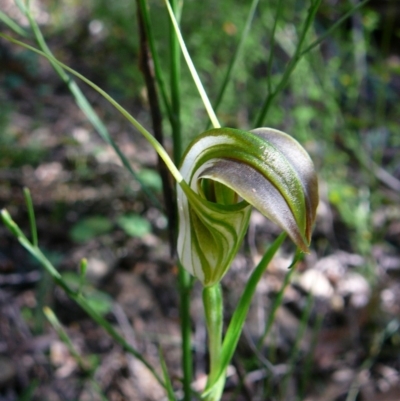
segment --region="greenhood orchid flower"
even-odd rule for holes
[[[280,226],[303,252],[307,253],[318,203],[318,183],[313,164],[307,153],[295,139],[280,131],[268,128],[260,128],[250,131],[225,128],[210,130],[198,136],[189,146],[184,156],[180,170],[184,180],[178,186],[178,206],[179,220],[178,253],[182,265],[202,282],[204,286],[210,286],[220,281],[228,269],[240,246],[248,226],[252,206]]]

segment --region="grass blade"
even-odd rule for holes
[[[248,36],[255,13],[259,0],[253,0],[250,6],[249,12],[246,21],[239,43],[236,49],[229,65],[225,76],[219,92],[217,96],[216,100],[213,105],[214,111],[216,113],[221,103],[228,85],[232,76],[233,72],[240,57],[246,40]]]
[[[300,54],[300,56],[303,56],[309,52],[320,44],[334,31],[347,19],[353,15],[355,11],[359,9],[368,3],[371,0],[364,0],[352,8],[347,12],[340,18],[325,32],[318,39],[313,42],[303,50]]]
[[[170,80],[172,112],[172,118],[171,122],[173,139],[174,162],[179,165],[182,152],[181,145],[181,117],[180,113],[181,105],[181,100],[180,77],[181,73],[180,52],[178,39],[174,32],[174,21],[179,30],[179,25],[180,14],[177,0],[169,0],[166,2],[170,8],[174,18],[169,20],[170,24],[169,40],[170,52]]]
[[[164,0],[174,27],[176,35],[178,39],[184,57],[201,98],[214,128],[220,128],[221,126],[214,111],[209,99],[202,84],[198,74],[192,61],[187,49],[178,24],[175,17],[174,13],[168,1],[169,0]]]
[[[170,101],[167,94],[166,86],[160,62],[156,48],[151,21],[146,0],[138,0],[138,3],[143,20],[143,22],[149,44],[154,66],[154,71],[158,86],[159,87],[164,106],[166,110],[170,123],[173,119]]]
[[[160,203],[150,188],[144,183],[133,169],[130,163],[115,141],[113,140],[104,124],[100,119],[78,86],[58,64],[49,59],[50,62],[54,69],[60,77],[66,84],[73,95],[78,106],[86,116],[95,129],[106,143],[112,146],[124,166],[135,180],[138,181],[144,191],[154,205],[161,209],[161,205]],[[20,0],[16,1],[21,10],[27,17],[37,42],[42,51],[49,56],[54,57],[51,51],[47,45],[40,29],[37,23],[33,17],[28,7],[25,7]]]
[[[278,21],[280,18],[283,7],[283,1],[279,0],[277,6],[270,38],[270,51],[267,66],[267,79],[268,93],[272,93],[272,75],[271,73],[272,69],[272,65],[274,57],[274,56],[275,34],[277,26]]]
[[[51,55],[45,53],[33,47],[11,37],[0,33],[0,37],[1,37],[11,42],[34,52],[46,58],[51,62],[53,62],[65,70],[69,72],[90,86],[108,101],[132,124],[147,140],[161,157],[167,166],[173,176],[178,183],[182,182],[182,177],[178,169],[175,165],[166,151],[157,140],[153,137],[151,133],[144,128],[129,112],[98,86],[78,72],[59,61]]]
[[[218,384],[218,380],[225,372],[231,360],[234,353],[241,334],[244,323],[257,285],[268,265],[286,237],[286,233],[282,233],[273,243],[264,255],[262,259],[251,275],[248,281],[232,317],[223,342],[220,363],[219,372],[215,377],[214,383],[209,383],[203,395],[203,396],[212,391],[214,384]]]
[[[161,348],[159,350],[159,356],[164,380],[167,393],[167,396],[169,401],[176,401],[175,395],[173,389],[172,383],[169,375],[168,372],[165,360],[162,353]]]
[[[263,335],[260,338],[257,345],[259,351],[265,339],[268,335],[274,321],[276,313],[279,307],[282,303],[284,292],[287,286],[290,282],[291,277],[295,270],[296,269],[291,268],[285,276],[284,281],[277,295],[276,296],[269,315],[268,320],[265,327]],[[291,267],[293,267],[293,264],[299,260],[295,256],[294,263],[292,263]]]
[[[289,386],[289,381],[295,368],[299,358],[301,342],[308,326],[308,322],[311,314],[314,303],[314,299],[311,291],[307,298],[305,308],[302,314],[297,331],[293,347],[289,358],[288,365],[288,369],[281,381],[281,388],[284,394],[284,400],[287,396],[287,390]]]
[[[73,290],[64,280],[61,275],[38,247],[36,247],[28,240],[19,227],[13,220],[7,210],[2,209],[0,214],[4,224],[8,228],[21,244],[43,267],[51,276],[54,281],[66,292],[68,296],[72,299],[98,324],[125,350],[142,362],[150,371],[159,383],[165,388],[165,384],[158,374],[153,366],[134,348],[122,337],[104,317],[91,307],[89,303],[83,295]]]
[[[285,69],[285,70],[279,82],[273,91],[269,92],[264,102],[260,112],[255,122],[254,126],[256,127],[263,126],[265,120],[273,100],[284,88],[286,86],[291,75],[301,58],[301,54],[306,36],[314,20],[317,11],[320,5],[322,0],[314,0],[310,6],[305,20],[302,27],[299,38],[294,55],[293,55]]]
[[[31,231],[32,241],[33,246],[37,247],[38,245],[38,240],[36,223],[34,211],[33,204],[31,196],[30,191],[26,186],[23,190],[24,195],[26,204],[27,206],[30,224]]]
[[[0,20],[12,30],[19,35],[24,37],[28,37],[28,35],[26,31],[12,19],[7,15],[4,12],[0,11]]]

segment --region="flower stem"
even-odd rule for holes
[[[222,344],[223,314],[223,303],[221,285],[218,283],[203,289],[203,301],[209,345],[210,369],[207,386],[210,386],[218,381],[218,385],[216,387],[216,391],[211,393],[205,400],[218,400],[224,386],[225,380],[225,376],[221,376],[219,381],[218,376],[220,369],[220,360]]]
[[[182,265],[178,262],[180,302],[181,333],[182,343],[181,350],[182,348],[182,365],[183,375],[184,401],[190,401],[191,397],[191,384],[193,375],[192,368],[193,363],[192,358],[191,332],[190,311],[190,294],[192,286],[192,282],[191,277],[188,272],[184,269]]]

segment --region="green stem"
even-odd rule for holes
[[[184,393],[183,401],[190,401],[191,397],[191,385],[193,374],[192,349],[191,342],[191,332],[190,309],[190,294],[192,286],[192,279],[190,275],[179,262],[178,264],[179,274],[180,309],[181,328],[182,346],[181,344],[182,352],[183,385]]]
[[[327,31],[303,50],[301,51],[300,56],[304,56],[305,54],[309,52],[316,47],[321,43],[335,30],[347,19],[357,10],[367,4],[370,0],[364,0],[352,8],[347,12],[332,25],[330,27]]]
[[[220,282],[214,285],[203,289],[203,302],[205,314],[206,325],[208,333],[210,369],[207,385],[212,385],[216,383],[214,389],[205,399],[206,401],[219,400],[223,390],[225,382],[225,374],[219,377],[222,342],[223,316],[223,300]]]
[[[168,153],[152,135],[152,134],[143,127],[129,112],[98,86],[81,74],[59,61],[51,55],[37,49],[33,47],[4,34],[0,33],[0,37],[27,49],[46,58],[51,62],[56,64],[72,74],[93,88],[102,96],[124,116],[146,139],[160,156],[167,166],[173,176],[178,183],[181,183],[183,179],[178,169],[171,159]]]
[[[172,8],[168,0],[164,0],[172,23],[175,30],[176,36],[187,65],[194,81],[201,98],[211,121],[214,128],[220,128],[221,126],[214,111],[209,99],[202,84],[199,76],[187,49],[179,27],[178,22],[175,16]]]
[[[301,317],[299,325],[297,331],[295,341],[292,348],[291,354],[289,358],[288,369],[284,376],[281,380],[282,385],[281,388],[283,391],[284,397],[281,398],[283,399],[291,396],[288,394],[289,382],[290,378],[292,377],[293,371],[299,361],[299,357],[301,341],[304,337],[305,332],[308,327],[308,323],[314,302],[314,299],[311,292],[310,292],[307,298],[306,305]]]
[[[33,246],[37,247],[38,245],[38,237],[37,232],[36,221],[34,211],[33,204],[31,196],[30,191],[26,186],[23,190],[24,196],[28,211],[30,226],[31,230],[32,242]]]
[[[131,354],[143,363],[148,368],[159,383],[165,388],[165,384],[152,365],[117,332],[108,321],[101,316],[98,312],[94,310],[84,296],[80,293],[72,289],[64,280],[61,275],[37,246],[35,246],[28,240],[19,227],[12,219],[7,210],[3,209],[0,214],[3,222],[6,226],[18,240],[23,247],[40,263],[51,276],[54,281],[66,292],[68,296],[72,299],[97,323],[119,344],[123,347],[123,349]]]
[[[203,393],[203,397],[208,401],[214,400],[214,398],[207,398],[208,396],[212,396],[220,384],[221,377],[224,377],[227,368],[232,358],[241,334],[242,330],[256,287],[268,265],[286,237],[286,233],[282,233],[273,243],[264,255],[262,259],[254,270],[247,282],[244,290],[232,317],[225,335],[222,346],[220,358],[218,366],[218,372],[212,374],[215,379],[216,377],[216,383],[208,382],[205,390]]]
[[[272,29],[270,41],[270,51],[267,66],[267,79],[268,93],[272,93],[272,65],[274,57],[275,32],[276,32],[277,25],[279,18],[280,18],[283,7],[283,1],[279,0],[276,10],[273,27]]]
[[[288,272],[285,276],[284,281],[280,290],[276,296],[270,312],[268,318],[264,331],[257,344],[257,349],[260,350],[265,340],[269,333],[275,318],[276,313],[278,309],[282,304],[284,293],[288,285],[295,270],[293,267],[297,262],[299,260],[300,254],[297,252],[294,259]]]
[[[171,61],[170,65],[171,71],[171,92],[172,114],[172,121],[173,151],[174,161],[176,165],[178,165],[182,154],[181,137],[180,103],[180,51],[179,44],[172,21],[170,19],[170,53]],[[179,21],[178,4],[178,0],[169,0],[173,13],[175,16],[177,21]]]
[[[152,58],[149,48],[149,39],[147,34],[143,12],[143,6],[142,8],[138,2],[137,7],[137,14],[139,37],[140,50],[139,55],[139,63],[140,69],[143,75],[147,90],[148,100],[154,135],[161,145],[164,146],[163,122],[163,118],[159,102],[158,93],[154,76],[153,67],[154,60]],[[158,169],[162,183],[164,203],[168,221],[168,228],[171,257],[174,253],[175,232],[177,227],[176,220],[176,214],[175,195],[174,191],[175,187],[171,181],[169,172],[167,167],[159,155],[158,158]],[[144,9],[146,9],[145,4]]]
[[[39,46],[46,55],[53,68],[64,82],[65,82],[75,99],[76,103],[105,142],[111,145],[117,154],[125,168],[129,171],[133,178],[138,181],[144,191],[154,205],[161,209],[161,204],[153,193],[133,169],[127,158],[116,143],[111,137],[106,127],[96,113],[93,108],[76,83],[63,69],[61,64],[53,60],[54,57],[44,38],[40,29],[37,23],[30,12],[29,6],[25,6],[20,0],[15,0],[22,13],[27,17],[36,40]]]
[[[213,382],[216,369],[219,365],[220,355],[222,344],[223,313],[223,302],[220,282],[214,285],[203,289],[203,301],[206,323],[209,339],[210,372],[209,381]]]
[[[247,39],[255,13],[259,0],[253,0],[250,6],[249,12],[246,21],[239,43],[231,60],[224,78],[223,82],[219,91],[216,99],[213,105],[214,112],[216,113],[222,101],[229,83],[230,83],[233,72],[242,53],[246,39]],[[209,129],[210,125],[208,121],[206,129]]]
[[[257,118],[254,126],[258,127],[263,125],[268,113],[271,104],[273,100],[284,88],[287,84],[291,75],[301,58],[303,54],[302,52],[305,39],[309,29],[310,28],[315,17],[317,11],[322,0],[314,0],[311,5],[308,12],[307,16],[302,28],[295,52],[286,68],[283,74],[281,79],[273,91],[268,93],[261,110]]]
[[[61,340],[67,347],[71,356],[77,361],[79,368],[83,371],[81,372],[90,373],[90,365],[85,361],[77,350],[64,328],[51,308],[46,306],[43,308],[43,312]]]
[[[178,263],[179,275],[180,307],[182,347],[182,358],[184,401],[190,401],[191,397],[191,384],[193,376],[193,368],[191,338],[190,301],[190,295],[192,284],[191,276],[189,274],[180,263]],[[180,52],[179,43],[175,31],[173,20],[170,19],[170,42],[171,72],[171,103],[172,119],[171,119],[173,143],[173,158],[176,165],[179,165],[182,153],[181,123],[180,112]],[[167,5],[172,12],[176,24],[180,19],[178,0],[169,0],[169,4],[166,0]]]
[[[18,34],[25,37],[28,37],[28,33],[21,27],[12,19],[2,11],[0,11],[0,21],[1,21],[11,29]]]
[[[153,33],[152,25],[150,19],[147,2],[146,0],[138,0],[139,7],[142,14],[144,27],[145,27],[146,35],[148,40],[152,58],[154,66],[154,72],[161,95],[162,100],[170,122],[172,126],[172,114],[171,105],[168,97],[167,92],[166,86],[160,62],[156,49],[156,45]]]

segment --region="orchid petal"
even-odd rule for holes
[[[224,128],[209,130],[195,139],[189,147],[184,157],[180,171],[185,181],[178,186],[178,204],[179,222],[178,253],[182,264],[205,285],[211,285],[219,281],[228,269],[240,246],[248,226],[251,206],[255,207],[263,214],[281,227],[302,251],[307,252],[318,199],[318,188],[316,176],[311,159],[299,143],[285,133],[267,128],[261,128],[251,131]],[[212,200],[202,186],[203,180],[210,180],[223,185],[222,193],[234,191],[243,201],[228,205],[218,200],[234,198],[215,195]],[[210,188],[218,189],[218,185]]]

